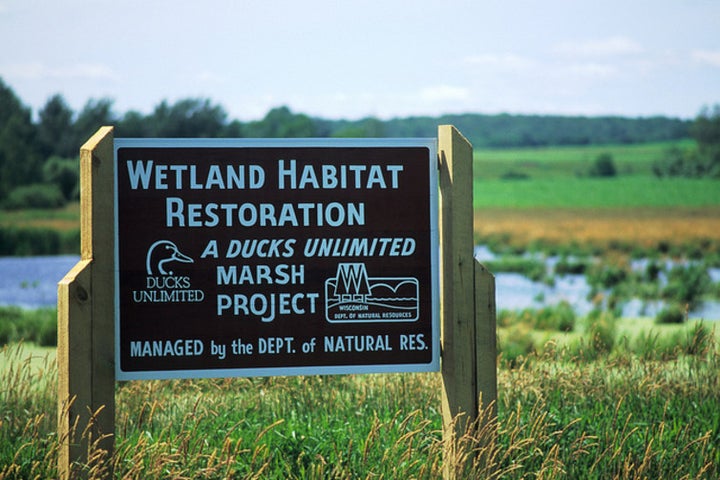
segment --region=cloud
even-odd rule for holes
[[[200,82],[217,84],[220,83],[225,83],[226,79],[225,77],[219,74],[213,72],[207,71],[201,71],[196,76],[196,80]]]
[[[467,88],[448,85],[439,85],[423,88],[420,92],[420,99],[431,102],[456,101],[461,101],[466,100],[470,97],[470,93]]]
[[[532,68],[536,65],[535,61],[526,57],[511,53],[485,53],[466,57],[463,62],[469,65],[475,65],[497,69],[516,71],[519,70],[524,70]]]
[[[558,53],[566,55],[589,57],[600,57],[630,55],[636,55],[644,52],[646,50],[638,42],[628,37],[622,36],[614,36],[596,40],[590,40],[582,42],[563,42],[557,45],[554,50]]]
[[[109,67],[103,64],[78,64],[61,67],[52,67],[39,63],[23,63],[3,66],[2,71],[7,76],[25,80],[58,79],[80,79],[103,80],[115,80],[117,77],[116,73]]]
[[[720,67],[720,50],[694,50],[691,55],[693,60],[700,63],[716,67]]]
[[[597,63],[582,63],[580,64],[575,64],[565,67],[565,71],[569,74],[581,77],[594,77],[592,78],[606,77],[604,78],[615,76],[618,72],[618,68],[613,65]]]

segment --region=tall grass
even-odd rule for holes
[[[173,478],[439,478],[445,469],[455,470],[462,478],[599,478],[717,478],[720,473],[720,392],[720,360],[713,336],[698,328],[679,330],[693,339],[665,360],[642,357],[623,348],[623,342],[615,341],[612,351],[589,357],[573,347],[552,342],[513,365],[500,367],[498,378],[499,392],[496,418],[490,418],[490,410],[481,413],[485,421],[458,440],[463,447],[451,455],[442,438],[438,374],[414,374],[253,378],[126,382],[117,385],[116,451],[109,461],[117,478],[140,479]],[[52,360],[27,360],[23,346],[6,346],[0,354],[0,479],[57,477],[56,368]],[[90,449],[92,463],[83,467],[90,478],[101,471],[101,454]]]

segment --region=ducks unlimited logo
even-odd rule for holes
[[[146,256],[146,274],[145,290],[133,290],[133,299],[135,303],[179,303],[200,302],[204,300],[205,295],[202,290],[192,289],[191,281],[189,276],[175,274],[174,269],[177,264],[187,264],[194,263],[193,259],[180,251],[176,244],[168,240],[158,240],[149,247]]]

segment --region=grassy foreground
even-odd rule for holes
[[[127,382],[117,385],[116,451],[111,460],[117,478],[143,479],[178,478],[440,478],[444,465],[463,465],[457,458],[444,458],[441,430],[440,374],[401,374],[387,375],[329,376]],[[565,348],[564,342],[551,341],[536,352],[511,363],[502,360],[498,375],[499,393],[497,418],[463,438],[475,447],[460,478],[668,478],[717,478],[720,473],[720,360],[715,336],[701,338],[688,340],[696,348],[671,350],[665,357],[646,356],[616,347],[611,354],[593,343]],[[53,478],[57,476],[56,383],[55,350],[16,344],[0,350],[0,479]],[[91,478],[102,470],[102,462],[84,466]],[[687,325],[684,334],[697,335],[698,329]],[[657,341],[664,333],[651,334]]]

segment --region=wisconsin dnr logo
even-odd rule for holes
[[[176,270],[182,271],[183,264],[191,264],[195,261],[189,256],[183,253],[175,243],[165,239],[154,242],[148,249],[145,261],[146,280],[143,290],[132,290],[134,303],[179,303],[200,302],[204,300],[205,295],[202,290],[192,289],[190,276],[175,274]]]
[[[413,277],[369,277],[365,263],[339,263],[335,278],[328,278],[325,283],[326,307],[326,321],[334,323],[385,322],[413,322],[419,319],[419,281]]]

